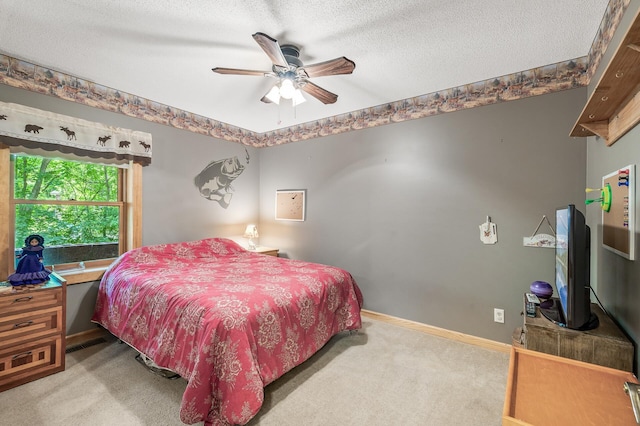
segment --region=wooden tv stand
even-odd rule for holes
[[[539,307],[536,307],[536,317],[525,316],[523,329],[524,335],[524,347],[528,349],[585,362],[596,364],[624,371],[633,371],[634,349],[633,345],[616,324],[604,312],[597,304],[591,304],[591,310],[598,316],[599,326],[593,330],[581,331],[574,330],[559,326],[541,315]]]
[[[630,397],[623,391],[624,382],[638,383],[636,378],[631,373],[520,348],[512,347],[509,372],[501,425],[517,426],[536,425],[554,426],[577,425],[585,426],[616,425],[637,425]]]

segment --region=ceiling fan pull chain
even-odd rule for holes
[[[277,124],[280,125],[282,123],[281,118],[281,108],[282,106],[280,102],[278,105],[278,117]]]

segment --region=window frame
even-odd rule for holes
[[[117,202],[86,202],[78,201],[72,202],[60,200],[32,200],[16,202],[13,197],[11,152],[8,145],[0,143],[0,198],[4,201],[0,207],[0,280],[5,281],[10,274],[14,272],[14,254],[15,208],[16,204],[31,204],[116,205],[120,206],[120,219],[119,254],[141,246],[142,239],[142,165],[134,162],[129,162],[128,168],[119,168],[119,193]],[[52,265],[52,269],[67,280],[67,284],[74,284],[99,280],[106,269],[115,259],[99,259],[84,262],[84,268],[79,267],[79,263]],[[79,161],[94,163],[91,159],[80,157]]]

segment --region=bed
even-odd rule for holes
[[[309,358],[339,332],[360,329],[362,295],[352,276],[346,271],[336,267],[264,255],[246,250],[232,240],[221,238],[209,238],[196,241],[147,246],[129,251],[118,258],[104,274],[99,287],[95,311],[92,320],[154,362],[158,367],[175,372],[188,381],[181,401],[180,418],[183,423],[190,424],[204,421],[206,426],[245,424],[258,413],[263,403],[264,387]]]

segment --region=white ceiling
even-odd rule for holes
[[[0,53],[41,65],[103,85],[259,133],[379,105],[587,55],[607,7],[608,0],[406,0],[391,2],[387,0],[293,1],[218,0],[0,0]],[[281,43],[300,46],[302,62],[310,64],[344,56],[356,62],[354,74],[314,78],[312,82],[340,96],[335,104],[325,105],[305,94],[308,101],[297,107],[261,103],[260,99],[275,82],[267,77],[223,75],[212,73],[213,66],[271,71],[271,62],[251,36],[256,32],[264,32]]]

